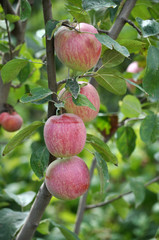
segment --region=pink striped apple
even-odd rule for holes
[[[50,193],[57,198],[62,199],[71,200],[77,198],[82,195],[88,190],[90,182],[90,177],[88,168],[84,161],[80,158],[76,156],[71,157],[63,159],[58,159],[52,162],[48,167],[46,173],[45,181],[46,185],[47,188]]]
[[[4,112],[0,114],[0,124],[5,130],[9,132],[13,132],[19,130],[21,128],[23,121],[23,120],[19,114],[15,112],[10,113],[8,112]]]
[[[55,39],[54,41],[56,54],[60,61],[68,67],[78,71],[83,71],[81,72],[87,71],[93,67],[95,66],[98,61],[101,54],[101,49],[102,45],[101,44],[94,35],[94,34],[98,33],[97,29],[93,26],[89,24],[85,23],[80,23],[73,29],[63,26],[59,28],[55,35]],[[78,31],[74,30],[77,29]]]
[[[65,113],[59,116],[53,116],[48,119],[45,124],[44,129],[44,137],[45,143],[49,152],[56,157],[67,157],[76,155],[80,153],[83,149],[85,144],[86,138],[86,129],[84,124],[82,120],[77,116],[78,115]]]
[[[89,83],[86,83],[88,85],[82,86],[79,93],[85,95],[88,99],[94,106],[96,109],[96,111],[86,106],[78,106],[74,104],[72,100],[71,93],[65,89],[65,88],[60,91],[59,96],[60,98],[61,96],[61,100],[64,101],[64,106],[67,112],[75,114],[79,116],[84,122],[88,122],[94,119],[97,115],[99,111],[100,103],[100,99],[97,91],[94,87],[94,86]],[[83,82],[83,81],[79,82],[79,84],[85,83]]]

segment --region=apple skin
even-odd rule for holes
[[[98,93],[94,86],[89,83],[81,81],[79,84],[85,83],[88,84],[80,88],[80,93],[86,96],[91,103],[93,104],[96,109],[96,111],[95,111],[90,108],[86,106],[78,106],[74,104],[72,100],[72,96],[70,92],[65,89],[65,88],[60,91],[59,96],[63,100],[65,105],[64,106],[67,112],[72,113],[77,115],[85,122],[89,122],[93,120],[97,115],[99,111],[100,105],[100,98]]]
[[[80,33],[74,30],[75,29],[72,30],[67,27],[63,26],[59,28],[55,35],[55,39],[54,42],[56,54],[60,61],[68,67],[78,71],[84,72],[89,70],[90,69],[95,66],[99,59],[100,58],[102,45],[101,44],[94,35],[94,34],[98,33],[97,29],[93,26],[89,24],[85,23],[79,23],[75,28],[80,31]]]
[[[46,146],[49,152],[56,157],[68,157],[76,155],[80,153],[83,149],[85,144],[86,138],[86,129],[84,124],[82,120],[77,115],[73,114],[66,113],[59,116],[51,116],[46,122],[44,128],[44,138]]]
[[[21,127],[23,123],[23,120],[19,114],[15,112],[10,113],[6,112],[4,112],[0,114],[0,123],[3,128],[7,131],[9,132],[13,132],[19,130]]]
[[[76,156],[71,157],[63,159],[58,159],[52,162],[48,167],[46,173],[45,181],[46,185],[47,188],[50,193],[57,198],[65,200],[72,200],[77,198],[82,195],[88,190],[90,183],[90,177],[88,168],[84,161],[80,158]]]
[[[138,73],[142,71],[144,69],[140,67],[139,66],[137,61],[133,61],[135,62],[130,63],[127,68],[126,71],[127,72],[134,73]],[[136,87],[127,82],[126,82],[128,89],[132,92],[134,92],[136,88]],[[135,79],[129,79],[130,81],[135,83],[138,84],[142,84],[140,83],[143,81],[139,80],[137,82],[133,80]]]

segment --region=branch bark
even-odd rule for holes
[[[52,196],[48,191],[46,187],[45,183],[43,183],[39,191],[30,211],[28,218],[27,218],[25,223],[17,236],[16,240],[31,240],[41,219],[46,208],[50,201]],[[54,39],[50,40],[50,41],[46,39],[46,48],[47,64],[48,84],[49,89],[56,93],[57,89],[56,76],[55,64],[54,55]],[[45,24],[47,23],[47,21],[52,19],[52,7],[51,0],[42,0],[43,10],[43,12]],[[56,109],[55,108],[54,104],[51,102],[49,102],[48,107],[48,117],[55,114]],[[50,153],[49,161],[51,162],[56,159]],[[56,94],[53,94],[52,98],[55,102],[56,98]]]
[[[121,194],[114,198],[110,200],[96,204],[88,205],[84,208],[86,209],[90,209],[104,206],[109,204],[123,197],[132,193],[134,192],[131,191]],[[155,182],[159,181],[159,176],[156,177],[148,182],[144,185],[145,187],[150,185]]]
[[[124,26],[126,22],[124,19],[128,19],[129,15],[134,7],[136,3],[137,0],[127,0],[123,6],[122,10],[120,12],[114,24],[110,30],[109,29],[108,35],[114,39],[115,40],[118,36]],[[74,230],[76,234],[78,234],[80,230],[80,226],[82,222],[83,217],[86,204],[87,194],[86,192],[86,195],[83,195],[80,201],[77,212],[77,219],[75,225],[75,230]],[[100,59],[97,64],[94,70],[95,71],[97,71],[102,64],[101,59]],[[97,83],[93,77],[91,77],[90,82],[92,85],[96,86]]]

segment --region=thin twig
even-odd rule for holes
[[[142,37],[142,33],[140,29],[130,20],[123,17],[124,21],[130,25],[137,30],[137,31]]]
[[[114,198],[100,203],[89,205],[88,204],[85,208],[86,210],[89,209],[100,207],[107,205],[123,197],[132,193],[134,192],[132,191],[131,191],[121,194]],[[145,184],[143,185],[146,187],[150,185],[155,182],[159,181],[159,176],[156,177]]]
[[[11,38],[9,28],[7,19],[5,17],[5,22],[8,36],[9,47],[10,53],[10,61],[13,57],[12,51]]]

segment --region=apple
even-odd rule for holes
[[[9,132],[13,132],[19,130],[21,127],[23,123],[23,120],[19,114],[15,112],[10,113],[8,112],[4,112],[0,114],[0,123],[3,128],[7,131]]]
[[[85,144],[86,138],[86,129],[84,124],[81,118],[74,114],[73,114],[66,113],[58,116],[51,116],[46,122],[44,128],[44,138],[46,146],[49,152],[56,157],[68,157],[76,155],[80,153],[83,149]]]
[[[140,67],[139,66],[137,61],[133,61],[135,62],[130,63],[127,68],[126,71],[132,73],[138,73],[142,71],[144,69]],[[126,82],[128,89],[132,92],[134,92],[136,88],[136,87],[127,82]],[[136,81],[133,79],[129,79],[130,81],[135,83],[137,84],[141,84],[142,81],[140,80]]]
[[[74,70],[85,72],[95,66],[99,59],[100,58],[102,45],[101,44],[97,39],[94,34],[98,33],[97,29],[93,26],[89,24],[85,23],[80,23],[75,25],[75,29],[71,29],[68,27],[62,26],[56,31],[54,42],[56,54],[60,61],[68,67],[73,69]]]
[[[94,87],[94,86],[89,83],[81,81],[79,84],[86,83],[86,85],[80,88],[80,93],[86,96],[91,103],[93,104],[96,109],[96,111],[86,106],[78,106],[74,104],[72,100],[72,96],[70,92],[64,88],[60,91],[59,96],[62,101],[64,101],[64,106],[67,112],[75,114],[79,116],[84,122],[88,122],[94,119],[97,115],[99,111],[100,103],[100,99],[97,91]]]
[[[71,200],[77,198],[82,195],[88,190],[90,182],[90,177],[88,168],[84,161],[80,158],[76,156],[71,157],[63,159],[58,159],[52,162],[48,167],[46,173],[45,181],[46,185],[47,188],[50,193],[57,198],[62,199]]]

